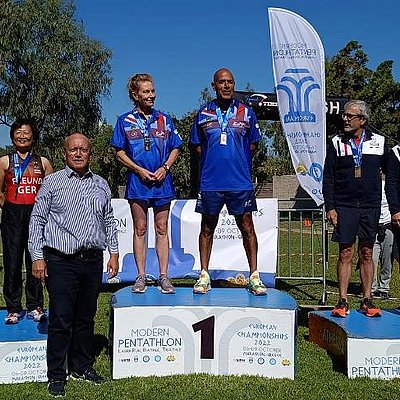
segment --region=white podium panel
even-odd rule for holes
[[[47,323],[35,323],[34,321],[23,318],[17,325],[5,325],[0,322],[0,384],[5,383],[40,382],[47,381],[47,368],[46,359],[47,337]],[[7,313],[3,309],[0,313],[0,321],[3,321]]]
[[[132,294],[129,287],[116,292],[112,309],[113,379],[135,376],[140,376],[201,373],[217,374],[221,375],[238,374],[258,375],[277,378],[294,378],[296,335],[296,315],[297,305],[291,297],[274,289],[270,289],[267,296],[259,297],[253,296],[243,289],[214,289],[205,295],[194,295],[191,288],[178,288],[175,295],[163,295],[154,287],[150,287],[145,294]]]

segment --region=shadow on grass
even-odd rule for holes
[[[109,352],[109,341],[106,336],[98,334],[95,334],[93,340],[93,348],[95,353],[95,357],[98,358],[103,351]]]
[[[350,282],[348,288],[348,294],[349,294],[357,296],[361,294],[362,292],[361,283],[359,282]],[[337,280],[327,280],[326,283],[326,285],[331,287],[338,288],[338,284]]]

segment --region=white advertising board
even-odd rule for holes
[[[348,377],[353,378],[362,377],[366,377],[378,379],[391,379],[400,377],[400,340],[378,339],[364,339],[348,338]]]
[[[139,308],[131,307],[114,309],[113,350],[113,379],[135,376],[140,376],[203,373],[223,375],[236,374],[257,375],[276,378],[287,378],[294,379],[295,357],[295,310],[244,308],[210,307],[199,307],[183,306],[181,307],[153,307]]]
[[[176,200],[171,203],[171,209],[169,223],[170,253],[168,273],[171,278],[178,278],[197,277],[200,270],[200,261],[198,247],[198,237],[200,230],[201,215],[194,212],[196,200]],[[209,269],[212,279],[235,279],[248,274],[248,265],[240,233],[233,216],[229,216],[225,208],[221,211],[218,225],[215,231]],[[277,199],[257,199],[258,211],[253,213],[253,219],[258,239],[258,269],[264,282],[270,287],[274,287],[276,270],[278,229],[277,212]],[[118,275],[110,283],[134,281],[137,274],[137,270],[132,248],[133,225],[128,202],[123,199],[113,199],[112,201],[118,232],[120,252],[120,267]],[[147,246],[146,273],[151,278],[157,278],[159,274],[157,254],[155,248],[155,241],[153,217],[152,209],[149,208],[147,238]],[[105,252],[105,266],[108,260],[109,254]],[[103,282],[107,282],[106,273]]]
[[[47,381],[46,349],[47,345],[46,340],[37,340],[35,341],[9,342],[0,342],[0,383],[42,382]]]

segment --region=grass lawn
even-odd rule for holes
[[[110,371],[110,365],[107,353],[107,344],[109,313],[109,303],[112,292],[102,292],[99,299],[99,308],[96,320],[96,341],[100,344],[98,357],[95,366],[96,370],[108,380],[101,387],[71,380],[67,386],[67,399],[116,399],[120,400],[129,399],[180,399],[184,400],[207,399],[221,400],[226,399],[276,399],[283,400],[290,399],[325,400],[332,399],[393,400],[400,399],[400,380],[381,381],[364,378],[348,379],[342,365],[339,364],[324,351],[308,341],[307,311],[317,305],[320,297],[321,287],[319,283],[300,280],[277,280],[277,288],[286,291],[294,297],[300,305],[298,339],[297,366],[295,381],[284,379],[270,379],[254,376],[214,376],[202,374],[196,375],[185,375],[164,377],[132,378],[112,381]],[[41,399],[49,399],[45,383],[24,383],[20,384],[0,385],[0,400]],[[327,301],[328,305],[334,305],[337,300],[337,290],[335,266],[337,248],[334,244],[330,249],[330,262],[327,282],[328,296]],[[400,283],[398,265],[395,264],[391,286],[392,300],[375,302],[383,308],[394,308],[400,305]],[[358,307],[360,290],[358,274],[354,273],[349,290],[350,295],[349,299],[352,307]],[[0,297],[0,306],[4,307],[4,301]],[[279,251],[283,251],[282,245]],[[0,278],[2,283],[2,272]]]

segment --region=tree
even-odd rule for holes
[[[262,133],[262,138],[259,145],[259,150],[256,154],[253,160],[253,174],[257,179],[258,182],[266,181],[271,182],[274,175],[280,175],[293,174],[293,168],[287,143],[282,130],[280,122],[272,121],[260,121],[260,126]]]
[[[367,54],[363,51],[362,46],[356,41],[350,41],[336,56],[326,60],[326,91],[328,96],[342,96],[351,99],[360,99],[366,101],[371,107],[371,114],[370,123],[381,131],[390,138],[398,140],[400,137],[400,84],[396,82],[393,76],[393,60],[388,60],[384,61],[377,67],[376,71],[367,68],[368,58]]]
[[[178,198],[189,198],[194,197],[198,190],[197,183],[196,169],[192,170],[197,160],[189,142],[191,129],[195,115],[195,110],[184,115],[181,119],[173,118],[173,122],[181,137],[184,143],[180,150],[180,154],[171,171],[173,177],[174,183]]]
[[[113,127],[105,123],[103,123],[100,127],[98,134],[93,137],[91,141],[92,145],[91,167],[93,171],[101,176],[108,181],[113,197],[119,197],[119,186],[124,186],[126,183],[126,178],[127,168],[117,161],[115,149],[110,146],[110,140],[112,135]]]
[[[97,132],[101,114],[100,100],[102,96],[109,94],[109,87],[111,83],[110,52],[104,48],[101,43],[91,39],[84,33],[83,26],[74,20],[75,6],[68,0],[2,0],[0,11],[0,124],[10,125],[17,116],[27,116],[35,119],[42,134],[42,151],[57,165],[61,159],[59,148],[64,137],[72,131],[82,131],[92,136]]]

